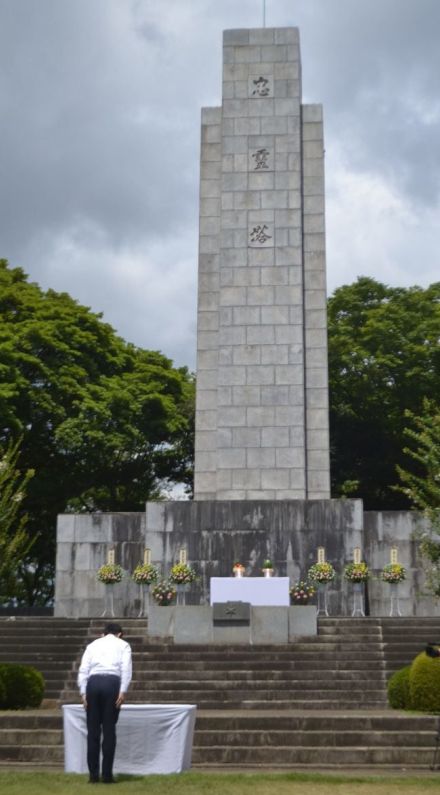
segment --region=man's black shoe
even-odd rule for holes
[[[96,784],[94,783],[99,783],[99,777],[91,776],[90,775],[88,782],[89,783]]]
[[[107,784],[115,784],[116,782],[116,780],[112,777],[108,778],[102,778],[102,783]]]

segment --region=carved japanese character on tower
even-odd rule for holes
[[[270,154],[269,150],[263,147],[259,149],[252,153],[252,157],[255,162],[254,170],[269,170],[268,158]]]
[[[271,97],[273,96],[273,75],[250,75],[248,84],[249,88],[249,97],[256,99]]]
[[[265,223],[258,223],[251,227],[249,233],[249,245],[252,247],[261,247],[259,246],[267,247],[268,245],[272,245],[272,235],[268,233],[270,232],[268,225]]]

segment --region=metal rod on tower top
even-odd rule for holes
[[[263,28],[267,27],[266,26],[266,0],[263,0]]]

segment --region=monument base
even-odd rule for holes
[[[150,607],[148,619],[148,635],[152,638],[157,638],[179,644],[193,644],[197,645],[216,644],[250,644],[254,645],[269,644],[287,644],[302,636],[313,636],[317,634],[317,621],[316,606],[312,605],[286,607],[250,607],[250,623],[236,625],[232,622],[215,622],[213,607],[203,606],[182,606]]]

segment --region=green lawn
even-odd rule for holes
[[[120,776],[117,785],[109,790],[132,795],[197,795],[273,795],[349,795],[417,795],[429,792],[439,792],[440,772],[424,777],[392,775],[332,775],[304,773],[204,773],[190,772],[178,775],[140,777]],[[25,773],[0,772],[0,792],[6,795],[70,795],[105,791],[105,785],[89,785],[86,776],[58,773],[29,772]]]

